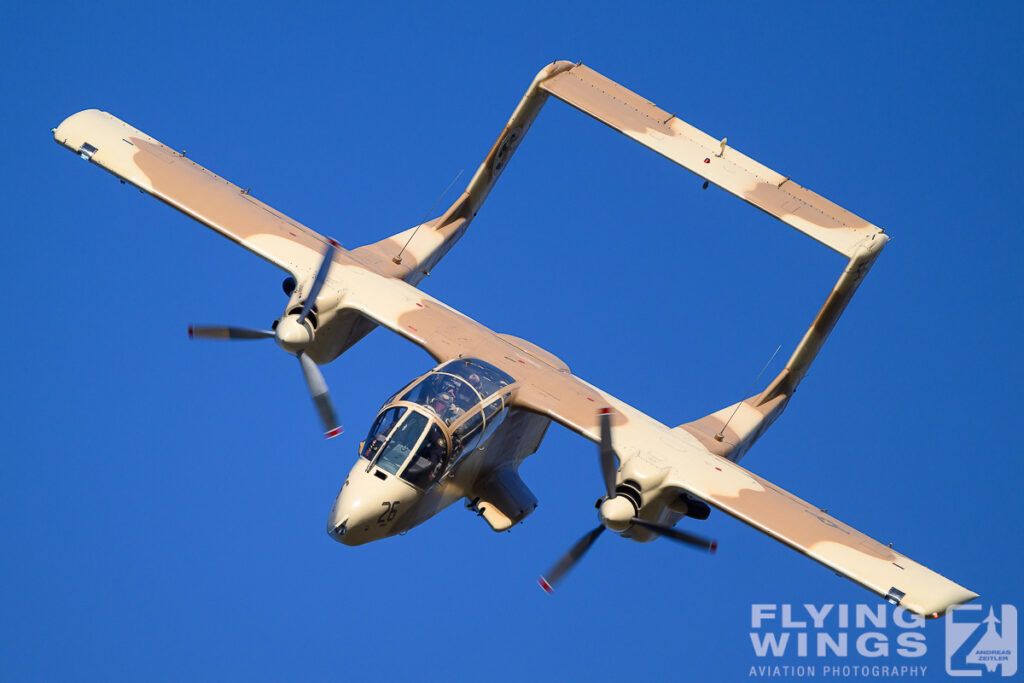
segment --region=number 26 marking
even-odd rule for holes
[[[395,501],[391,502],[384,502],[380,504],[385,508],[377,519],[377,523],[382,526],[392,521],[397,514],[399,507],[401,501]]]

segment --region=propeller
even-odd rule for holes
[[[325,430],[325,438],[332,438],[342,433],[343,429],[338,422],[324,377],[315,362],[302,352],[297,355],[311,396]]]
[[[190,338],[218,340],[249,340],[273,338],[281,348],[297,356],[310,394],[325,431],[324,438],[331,438],[342,433],[343,429],[337,419],[326,382],[316,363],[304,351],[313,341],[315,328],[308,320],[327,277],[338,243],[329,239],[319,267],[307,293],[301,312],[297,315],[287,314],[277,321],[273,331],[227,326],[209,326],[189,325],[188,332]]]
[[[611,414],[611,409],[606,407],[599,410],[600,430],[599,458],[606,490],[607,498],[612,498],[616,495],[615,490],[615,481],[619,458],[612,445],[610,420]]]
[[[631,521],[634,525],[642,527],[656,533],[665,538],[703,550],[713,553],[717,551],[717,541],[713,539],[709,539],[702,536],[674,528],[669,526],[648,521],[633,516]]]
[[[303,324],[314,305],[328,274],[336,247],[337,243],[332,240],[328,242],[322,261],[307,295],[305,304],[297,320],[298,324]]]
[[[606,528],[622,533],[633,526],[640,527],[673,541],[713,553],[717,550],[717,541],[666,525],[638,518],[640,491],[627,484],[621,487],[621,491],[616,491],[615,478],[619,458],[613,447],[611,437],[611,408],[604,408],[599,411],[600,430],[599,459],[607,495],[599,504],[601,524],[580,538],[538,581],[542,589],[550,595],[558,583],[583,557]]]
[[[248,340],[270,338],[275,336],[274,331],[233,327],[211,326],[198,326],[190,325],[188,328],[189,339],[197,337],[207,339],[235,339]]]
[[[579,561],[603,532],[606,527],[602,524],[589,532],[578,541],[546,574],[541,576],[538,581],[542,589],[551,594],[555,586],[566,573]]]

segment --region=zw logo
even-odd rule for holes
[[[385,508],[377,519],[377,523],[382,526],[393,521],[398,512],[399,506],[401,501],[395,501],[393,502],[384,502],[380,504]]]
[[[1017,670],[1017,609],[1011,605],[1002,605],[998,618],[993,607],[989,607],[987,616],[982,619],[983,609],[981,605],[963,605],[949,611],[946,617],[946,672],[952,676],[981,676],[985,673],[995,672],[998,667],[1002,676],[1013,676]]]

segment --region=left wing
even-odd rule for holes
[[[680,429],[672,429],[576,377],[544,351],[491,330],[407,284],[357,267],[335,269],[342,294],[342,307],[353,309],[421,346],[440,362],[463,356],[478,357],[506,371],[522,384],[513,402],[518,406],[547,416],[595,442],[600,442],[597,408],[610,405],[615,411],[613,435],[622,463],[636,456],[653,470],[665,472],[661,487],[686,491],[849,578],[885,598],[923,616],[938,617],[950,607],[973,599],[977,595],[828,515],[821,510],[735,464],[706,450],[692,434]]]

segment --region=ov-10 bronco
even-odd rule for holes
[[[717,140],[582,64],[558,61],[539,72],[465,190],[440,217],[352,251],[293,220],[148,135],[105,112],[90,109],[70,116],[53,131],[57,142],[89,161],[224,235],[288,272],[283,286],[290,300],[269,330],[198,326],[189,329],[196,338],[271,339],[298,359],[328,437],[341,431],[319,366],[333,360],[379,325],[423,347],[439,364],[384,402],[331,509],[327,533],[343,544],[356,545],[404,532],[464,497],[497,532],[523,521],[538,503],[517,472],[522,461],[536,451],[552,419],[598,444],[604,491],[599,506],[600,525],[583,537],[540,581],[549,592],[605,529],[641,543],[660,536],[712,551],[715,542],[674,526],[683,518],[706,519],[712,507],[733,516],[901,606],[923,616],[936,617],[977,595],[880,543],[738,465],[739,460],[785,408],[818,351],[889,238],[879,228]],[[416,286],[464,234],[550,94],[555,96],[845,256],[849,262],[783,370],[760,393],[697,420],[674,427],[666,426],[572,374],[564,361],[525,340],[492,331],[419,290]]]

